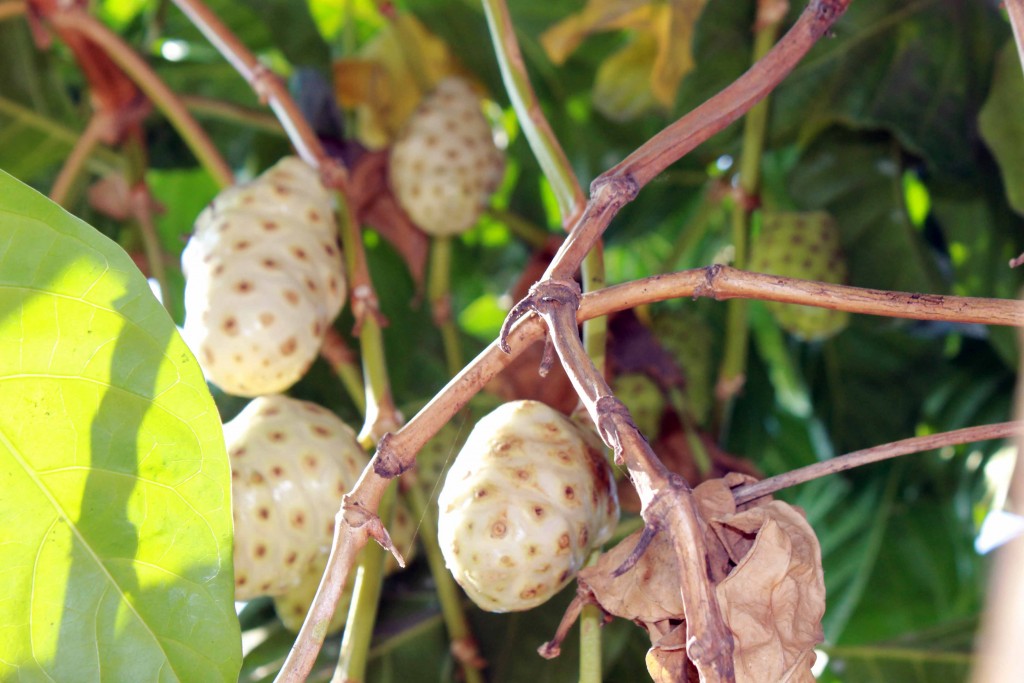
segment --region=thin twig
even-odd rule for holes
[[[181,136],[203,166],[223,188],[233,183],[233,173],[210,139],[174,93],[142,58],[137,55],[119,36],[86,12],[76,8],[56,12],[46,18],[58,29],[77,33],[94,43],[104,51],[163,113]]]
[[[254,129],[274,135],[285,136],[285,131],[276,117],[262,110],[212,98],[195,95],[179,95],[181,100],[189,110],[198,116],[212,118],[234,123],[239,123]]]
[[[993,439],[1007,438],[1021,434],[1024,429],[1024,420],[1000,423],[966,428],[919,437],[914,437],[857,451],[790,471],[755,483],[733,488],[733,497],[738,506],[789,487],[872,463],[909,454],[927,451],[949,446]]]
[[[78,179],[89,158],[111,123],[109,116],[102,112],[94,112],[84,130],[79,137],[65,161],[50,191],[50,199],[56,203],[65,205],[74,182]]]
[[[300,157],[315,168],[322,170],[325,161],[328,157],[312,128],[307,122],[281,80],[259,61],[201,0],[173,0],[179,8],[251,86],[260,98],[268,104],[279,120]],[[343,172],[339,164],[337,171]]]

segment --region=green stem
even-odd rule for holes
[[[353,301],[353,313],[356,319],[363,370],[365,394],[365,421],[357,439],[366,448],[372,447],[385,433],[400,428],[399,417],[394,406],[387,369],[382,330],[376,298],[369,272],[358,223],[346,198],[338,192],[339,212],[339,226]]]
[[[449,572],[437,541],[437,528],[434,507],[429,505],[421,487],[417,481],[412,481],[406,493],[406,500],[414,517],[420,520],[420,536],[428,564],[435,583],[435,588],[440,604],[445,625],[452,643],[460,643],[468,646],[459,650],[476,656],[464,656],[460,661],[464,674],[466,683],[483,683],[483,677],[479,667],[482,663],[478,655],[468,620],[462,608],[461,593]]]
[[[601,629],[604,620],[602,610],[596,605],[588,604],[583,607],[580,616],[580,638],[579,683],[601,683],[602,679],[601,640]],[[587,561],[586,566],[593,566],[601,553],[594,551]]]
[[[365,680],[370,648],[383,582],[386,553],[377,543],[368,543],[360,554],[356,569],[352,600],[349,609],[338,662],[331,683],[350,683]],[[390,520],[395,503],[396,489],[392,484],[383,494],[378,509],[380,520]]]
[[[431,246],[429,276],[427,287],[427,295],[432,311],[435,324],[441,332],[449,376],[455,376],[463,368],[463,363],[458,329],[454,322],[451,307],[451,264],[453,248],[453,239],[449,236],[433,238]]]
[[[483,0],[483,5],[505,87],[531,149],[556,196],[564,225],[583,207],[585,198],[575,173],[544,115],[530,83],[506,3],[502,0]]]
[[[733,208],[732,241],[735,250],[733,265],[741,270],[746,267],[749,236],[749,219],[755,199],[759,193],[760,173],[768,111],[769,95],[748,110],[744,123],[743,144],[739,172],[740,195]],[[733,400],[741,388],[745,377],[747,352],[749,341],[748,301],[737,299],[727,303],[726,344],[716,389],[718,421],[723,434],[727,429]],[[778,21],[761,26],[756,32],[752,62],[757,63],[774,45],[779,29]]]

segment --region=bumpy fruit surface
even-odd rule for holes
[[[626,405],[638,429],[650,441],[656,439],[660,431],[662,416],[666,407],[666,401],[661,389],[652,378],[642,373],[634,372],[619,375],[615,377],[612,383],[613,394]]]
[[[847,278],[847,267],[841,250],[839,229],[832,217],[825,212],[795,213],[766,213],[763,218],[762,231],[752,246],[750,269],[759,272],[841,285]],[[798,338],[810,341],[824,339],[841,331],[847,325],[849,316],[846,312],[800,305],[768,302],[767,306],[781,327]]]
[[[342,497],[355,483],[369,459],[357,442],[354,432],[330,411],[312,403],[276,395],[261,397],[251,402],[236,418],[224,425],[225,440],[231,463],[235,542],[234,555],[236,600],[246,600],[261,595],[281,595],[298,586],[308,572],[310,565],[329,549],[333,536],[335,517]]]
[[[181,258],[186,277],[184,338],[196,355],[208,378],[224,391],[241,396],[255,396],[285,391],[305,373],[321,346],[325,332],[339,312],[346,296],[341,254],[338,248],[331,195],[322,185],[316,172],[298,158],[286,158],[251,183],[224,190],[197,218],[194,233]]]
[[[392,148],[389,167],[390,183],[398,202],[421,229],[434,236],[447,236],[461,233],[473,226],[502,177],[504,165],[503,156],[494,144],[491,129],[480,108],[480,101],[466,81],[455,76],[442,81],[421,103],[409,120]]]
[[[439,498],[439,542],[447,564],[459,584],[480,608],[494,612],[527,610],[548,600],[574,577],[592,549],[609,539],[618,517],[618,505],[610,470],[595,440],[590,439],[566,417],[537,401],[516,401],[502,405],[478,422],[449,472]]]
[[[298,585],[284,594],[274,598],[275,609],[284,626],[291,631],[299,631],[315,595],[328,560],[329,553],[324,552],[311,563]],[[391,523],[388,528],[392,541],[408,563],[413,558],[415,549],[414,540],[416,525],[406,508],[400,504],[395,510]],[[340,597],[336,610],[327,630],[328,635],[338,632],[345,624],[353,590],[354,572]],[[385,572],[389,574],[397,570],[398,566],[392,554],[388,554],[385,563]]]
[[[685,383],[681,390],[683,403],[691,418],[698,424],[704,424],[708,419],[712,405],[712,377],[715,370],[713,358],[714,335],[709,325],[698,313],[684,308],[661,312],[653,319],[652,330],[663,347],[670,352],[684,375]]]

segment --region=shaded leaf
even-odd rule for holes
[[[197,364],[126,254],[96,232],[5,174],[0,174],[0,275],[0,475],[5,483],[0,505],[6,577],[0,607],[0,676],[50,677],[55,680],[234,680],[240,665],[238,622],[233,609],[229,473],[217,412]]]
[[[821,41],[777,91],[773,115],[774,134],[792,140],[808,141],[836,121],[859,128],[883,128],[892,132],[902,146],[925,158],[931,168],[961,175],[969,174],[976,144],[975,118],[990,78],[991,58],[1008,29],[993,5],[957,0],[921,0],[914,2],[853,3],[833,29],[834,39]]]
[[[872,136],[835,129],[815,141],[804,153],[790,176],[789,188],[796,202],[808,209],[825,209],[834,217],[841,231],[841,243],[848,260],[851,285],[905,291],[941,292],[942,288],[933,257],[919,232],[911,224],[904,207],[900,149],[884,136]]]
[[[998,58],[990,92],[979,114],[978,121],[982,137],[995,156],[1002,173],[1007,199],[1018,213],[1024,214],[1024,124],[1024,119],[1019,115],[1024,102],[1024,75],[1015,45],[1012,41],[1005,45]]]

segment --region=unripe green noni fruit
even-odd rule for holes
[[[847,276],[847,266],[841,249],[839,229],[833,218],[826,212],[797,213],[793,212],[780,213],[764,212],[761,233],[751,247],[750,269],[759,272],[835,284],[843,284]],[[844,311],[775,302],[765,303],[781,327],[800,339],[810,341],[821,340],[841,332],[848,325],[849,315]]]
[[[709,418],[712,405],[712,380],[715,370],[713,358],[714,335],[710,326],[697,312],[684,308],[659,311],[653,321],[652,330],[661,345],[671,353],[676,363],[683,372],[685,382],[681,390],[683,401],[690,417],[698,424],[704,424]]]
[[[638,429],[648,440],[653,442],[660,432],[661,420],[666,407],[666,401],[662,390],[652,378],[642,373],[634,372],[617,375],[611,384],[614,395],[626,405]]]
[[[225,442],[231,463],[235,546],[234,555],[236,600],[246,600],[261,595],[281,595],[297,587],[307,575],[310,565],[328,551],[332,541],[336,516],[343,495],[354,485],[369,459],[356,440],[354,431],[331,412],[315,404],[273,394],[253,400],[237,417],[224,425]]]
[[[338,246],[331,194],[322,186],[317,172],[297,158],[287,157],[252,182],[224,190],[197,218],[193,234],[181,258],[186,280],[184,337],[198,359],[209,380],[228,393],[247,397],[285,391],[304,374],[319,352],[326,331],[342,307],[346,292],[342,258]]]
[[[592,550],[609,538],[618,519],[618,503],[609,466],[596,439],[589,436],[559,412],[538,401],[515,401],[500,406],[477,423],[448,473],[439,498],[439,543],[450,571],[472,600],[484,610],[495,612],[527,610],[548,600],[574,577]]]
[[[474,225],[501,180],[504,168],[504,157],[494,144],[491,128],[481,109],[480,100],[466,81],[457,77],[449,77],[440,82],[413,113],[391,149],[389,169],[390,185],[399,203],[417,226],[433,236],[448,236],[462,233]]]

